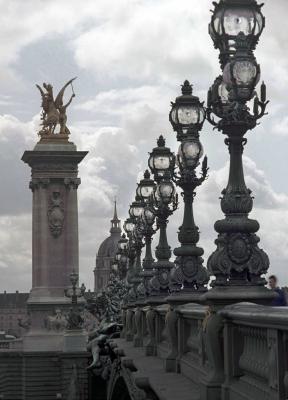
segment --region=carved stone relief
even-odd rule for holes
[[[53,191],[51,196],[50,199],[48,212],[47,212],[49,227],[51,233],[54,238],[58,238],[61,234],[63,229],[64,221],[64,211],[63,200],[61,199],[61,195],[60,191]]]

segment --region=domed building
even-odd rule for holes
[[[121,237],[121,233],[120,220],[118,219],[116,201],[114,203],[114,215],[111,223],[110,236],[105,239],[100,246],[97,253],[96,258],[96,266],[94,270],[94,291],[98,292],[102,289],[107,285],[111,268],[112,263],[117,251],[118,242]]]

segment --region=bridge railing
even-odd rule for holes
[[[141,308],[142,318],[149,319],[148,312],[150,312],[150,321],[142,321],[142,333],[143,339],[141,346],[145,355],[145,348],[150,342],[151,329],[154,335],[155,353],[146,352],[146,356],[155,355],[163,360],[163,369],[167,372],[178,372],[197,384],[201,387],[201,400],[211,399],[216,400],[245,399],[284,400],[288,397],[288,317],[287,308],[276,308],[245,303],[241,303],[224,307],[215,314],[211,315],[207,306],[203,306],[191,303],[172,308],[166,303],[152,309],[147,307]],[[152,321],[153,329],[147,325]],[[133,319],[137,315],[134,308]]]

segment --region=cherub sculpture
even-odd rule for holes
[[[45,135],[52,135],[55,133],[55,129],[58,123],[60,125],[60,129],[59,134],[68,136],[70,132],[66,125],[67,121],[67,116],[66,111],[72,100],[75,96],[72,83],[76,78],[73,78],[66,83],[60,91],[54,100],[53,90],[53,86],[50,84],[43,83],[43,87],[46,92],[37,84],[36,85],[40,92],[41,93],[42,101],[41,107],[43,108],[41,115],[42,124],[42,128],[39,133],[41,137]],[[64,106],[63,99],[64,93],[66,89],[70,84],[72,89],[72,94],[68,102]]]

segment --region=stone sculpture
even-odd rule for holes
[[[43,83],[44,91],[37,83],[36,86],[40,92],[42,98],[42,102],[41,106],[43,110],[41,114],[42,127],[38,134],[42,137],[50,136],[55,134],[55,129],[57,125],[60,125],[59,135],[63,135],[67,136],[71,133],[66,125],[67,121],[67,116],[66,111],[72,100],[75,96],[72,83],[76,78],[72,78],[67,82],[59,92],[54,100],[53,87],[50,83]],[[72,89],[72,94],[68,102],[64,105],[63,99],[65,90],[70,84]]]
[[[47,316],[47,317],[45,321],[45,326],[46,326],[48,330],[56,331],[57,332],[64,331],[65,328],[67,323],[65,316],[62,313],[61,309],[57,309],[59,308],[55,309],[55,315],[51,316]]]

